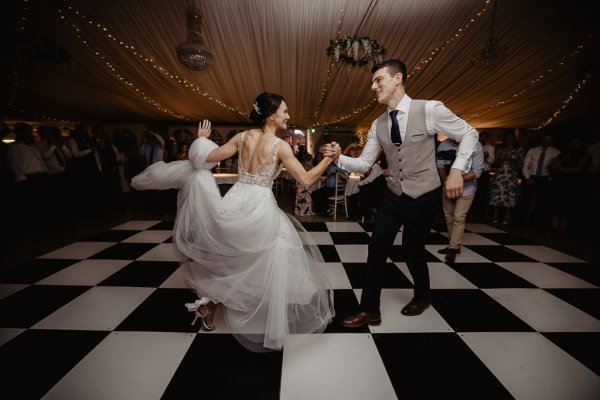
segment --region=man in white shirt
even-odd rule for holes
[[[445,184],[446,193],[449,198],[457,198],[463,195],[463,174],[468,172],[471,157],[478,140],[477,131],[438,101],[412,100],[405,92],[407,71],[404,63],[398,60],[388,60],[373,67],[371,89],[375,91],[379,103],[387,105],[387,110],[372,124],[362,153],[357,159],[339,155],[342,151],[336,146],[334,159],[340,167],[353,172],[367,172],[376,161],[381,151],[385,152],[388,165],[388,180],[382,198],[370,241],[366,275],[362,293],[359,312],[342,320],[341,325],[352,328],[381,323],[380,298],[386,262],[391,253],[394,240],[401,226],[403,230],[402,252],[414,282],[414,297],[402,310],[403,315],[412,316],[421,314],[431,303],[430,283],[425,246],[434,217],[440,208],[441,184],[436,166],[435,137],[438,131],[459,142],[456,158],[451,168]]]
[[[549,135],[545,135],[540,138],[540,145],[532,148],[528,150],[525,156],[522,171],[526,184],[525,192],[526,202],[528,205],[528,219],[530,219],[534,210],[537,210],[541,215],[545,215],[547,211],[546,206],[549,194],[548,190],[549,186],[550,174],[548,170],[548,166],[553,159],[560,155],[560,151],[552,146],[553,137]]]

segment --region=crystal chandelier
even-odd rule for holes
[[[212,50],[203,46],[200,32],[201,20],[200,10],[194,5],[192,5],[186,8],[186,17],[188,30],[187,37],[187,41],[177,46],[177,52],[178,58],[183,65],[189,69],[197,71],[202,71],[213,62],[214,56]]]
[[[502,46],[493,38],[496,12],[497,0],[494,3],[490,35],[485,41],[483,45],[475,54],[471,59],[471,63],[475,68],[484,69],[499,63],[506,59],[507,55],[507,50],[506,46]]]

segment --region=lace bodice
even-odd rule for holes
[[[241,139],[239,143],[238,153],[239,157],[238,170],[238,182],[248,184],[252,184],[270,188],[272,187],[274,179],[278,176],[282,168],[282,164],[277,162],[277,151],[282,139],[276,139],[272,145],[268,156],[265,162],[252,173],[245,171],[242,164],[242,150],[243,144],[247,131],[242,133]]]

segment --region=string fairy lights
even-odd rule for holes
[[[576,45],[576,49],[569,54],[564,56],[554,65],[538,75],[535,79],[530,80],[527,86],[519,91],[514,93],[508,98],[498,102],[478,113],[468,115],[465,119],[469,121],[473,119],[487,114],[493,111],[497,108],[508,104],[522,97],[530,89],[535,85],[541,83],[542,80],[550,74],[558,70],[566,64],[569,60],[574,58],[581,53],[585,46],[582,42]],[[586,36],[587,39],[591,40],[593,36],[591,33]]]
[[[89,42],[81,36],[81,28],[73,23],[68,21],[66,17],[63,14],[61,9],[58,9],[60,20],[70,26],[75,31],[75,35],[85,47],[89,49],[95,56],[99,58],[106,67],[111,71],[121,84],[122,84],[131,91],[146,102],[162,112],[170,115],[178,119],[186,120],[190,120],[190,119],[160,104],[160,103],[149,96],[132,82],[123,76],[107,58],[98,51],[93,49]]]
[[[152,68],[193,93],[202,96],[224,108],[246,118],[248,113],[242,111],[235,107],[227,104],[211,95],[193,83],[186,80],[171,72],[164,67],[156,63],[153,57],[145,55],[134,46],[130,44],[126,44],[123,40],[121,40],[105,26],[96,21],[94,21],[77,10],[65,0],[67,10],[73,13],[75,16],[80,18],[90,26],[97,29],[108,38],[119,45],[136,58],[152,66]],[[62,18],[62,12],[60,9],[59,12]]]
[[[6,105],[6,110],[11,111],[14,109],[17,96],[17,92],[19,84],[20,78],[20,71],[23,61],[22,54],[20,48],[17,48],[14,61],[11,85],[10,84],[8,99]],[[26,28],[27,16],[29,7],[28,0],[23,0],[23,3],[19,19],[18,32],[25,32]]]
[[[457,39],[483,15],[488,11],[487,7],[493,0],[485,0],[484,7],[472,16],[466,24],[458,28],[451,37],[444,41],[442,45],[438,45],[425,56],[421,58],[407,75],[407,78],[412,77],[422,70],[433,61],[435,57]],[[365,105],[354,109],[349,113],[337,116],[328,121],[313,124],[317,126],[329,125],[343,121],[355,116],[372,107],[377,101],[374,97]]]
[[[314,116],[317,121],[319,118],[323,103],[328,93],[329,85],[331,78],[331,74],[334,63],[334,59],[330,59],[329,65],[328,65],[325,78],[317,106]],[[336,40],[340,38],[341,34],[341,28],[344,18],[345,13],[345,9],[343,7],[340,11],[341,14],[338,23],[336,34]]]
[[[579,81],[575,87],[563,101],[560,107],[549,117],[542,123],[536,127],[529,129],[535,131],[540,130],[555,120],[568,106],[575,98],[576,95],[580,93],[582,89],[590,80],[594,71],[589,71],[581,81]]]
[[[438,54],[444,50],[453,42],[457,39],[478,19],[488,11],[487,7],[491,2],[493,0],[485,0],[485,6],[481,9],[472,17],[469,20],[465,25],[461,27],[448,39],[441,46],[437,46],[431,51],[429,55],[422,58],[413,68],[407,75],[407,78],[412,77],[429,65]]]

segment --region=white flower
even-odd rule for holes
[[[253,107],[256,113],[260,115],[261,115],[260,109],[257,104],[256,101],[253,105]]]

